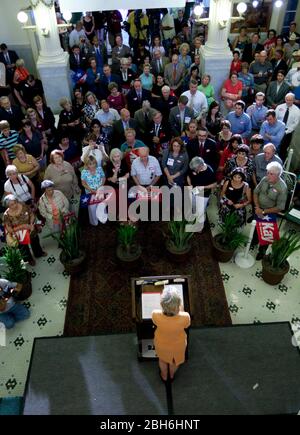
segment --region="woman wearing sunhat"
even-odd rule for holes
[[[50,180],[45,180],[41,183],[41,187],[44,192],[40,199],[39,198],[38,207],[39,211],[43,218],[45,218],[47,226],[51,228],[54,231],[60,231],[62,222],[62,217],[68,213],[69,213],[69,201],[61,191],[54,189],[54,183]]]

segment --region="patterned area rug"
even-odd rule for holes
[[[139,265],[135,270],[129,270],[119,262],[116,256],[117,223],[109,223],[95,228],[88,225],[84,226],[82,234],[83,246],[87,253],[86,270],[79,276],[71,277],[66,318],[65,322],[64,335],[71,336],[91,335],[100,333],[123,332],[135,331],[135,326],[132,320],[131,293],[131,277],[186,274],[190,276],[190,281],[193,297],[194,316],[192,326],[209,325],[231,325],[231,320],[218,262],[213,259],[212,252],[211,232],[208,227],[202,234],[196,234],[193,239],[193,246],[188,264],[174,264],[168,257],[165,249],[163,232],[167,230],[166,223],[139,223],[139,236],[143,251],[142,257]]]

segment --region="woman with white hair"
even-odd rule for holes
[[[36,218],[36,216],[30,207],[23,203],[18,201],[17,196],[10,194],[4,198],[5,205],[8,209],[4,212],[3,221],[6,232],[6,239],[8,244],[15,240],[18,245],[18,237],[24,236],[24,231],[27,230],[30,234],[30,244],[35,257],[37,258],[47,256],[47,253],[42,249],[37,232],[34,225]],[[19,248],[25,261],[28,261],[30,265],[34,266],[36,262],[32,255],[28,244],[19,244]]]
[[[107,184],[117,189],[119,188],[119,183],[120,179],[128,179],[130,174],[129,175],[129,170],[126,162],[123,158],[123,153],[117,148],[113,148],[110,153],[109,161],[106,167],[106,176]]]
[[[31,180],[27,176],[22,174],[19,176],[17,167],[13,165],[8,165],[6,168],[5,173],[7,180],[4,185],[4,194],[7,195],[11,194],[15,195],[18,201],[23,202],[29,205],[32,203],[35,197],[35,188]]]
[[[152,320],[156,328],[154,336],[154,340],[155,350],[159,360],[160,375],[162,380],[166,382],[168,378],[168,370],[171,382],[179,365],[184,363],[185,359],[185,352],[187,344],[187,338],[185,330],[190,326],[190,315],[182,310],[182,301],[175,287],[169,286],[162,291],[161,298],[161,310],[154,310],[152,314]]]

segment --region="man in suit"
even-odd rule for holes
[[[0,120],[4,120],[8,122],[10,124],[10,128],[13,130],[19,131],[22,127],[22,121],[24,117],[19,107],[14,105],[13,107],[8,97],[4,96],[0,98]]]
[[[178,56],[179,55],[175,54],[172,57],[172,62],[166,65],[164,73],[164,76],[165,82],[175,93],[178,97],[181,93],[182,85],[185,78],[186,73],[186,69],[185,67],[182,63],[178,63]]]
[[[155,99],[154,100],[155,104],[155,108],[160,112],[162,113],[164,121],[166,122],[169,120],[169,116],[171,109],[177,106],[177,101],[178,101],[176,97],[170,95],[170,87],[166,85],[162,87],[162,97]]]
[[[8,50],[7,45],[3,42],[0,46],[0,62],[4,64],[6,69],[6,81],[8,84],[12,82],[13,77],[15,68],[15,63],[19,58],[19,57],[16,52],[12,50]]]
[[[107,50],[105,45],[103,44],[100,45],[97,37],[94,37],[92,41],[92,45],[88,53],[88,59],[92,57],[96,58],[97,67],[103,68],[103,65],[108,62],[107,61],[108,57],[107,56]]]
[[[171,127],[171,132],[174,137],[181,136],[182,132],[186,129],[190,121],[193,119],[194,115],[193,110],[186,106],[189,102],[188,97],[183,95],[179,97],[177,106],[171,109],[169,117],[169,123]]]
[[[177,10],[178,18],[175,18],[174,21],[175,30],[176,34],[180,33],[182,31],[183,25],[186,21],[184,17],[184,10],[182,9]]]
[[[288,68],[287,64],[283,58],[284,54],[283,50],[279,49],[275,51],[275,59],[273,59],[272,58],[271,63],[273,67],[273,73],[271,79],[271,81],[275,81],[277,78],[277,74],[279,70],[284,71],[286,76],[286,74],[288,70]]]
[[[136,132],[138,137],[138,129],[136,120],[130,117],[130,111],[124,108],[120,111],[120,115],[121,119],[117,121],[114,122],[113,127],[111,142],[112,148],[116,147],[120,147],[126,140],[125,135],[125,130],[129,128],[134,129]]]
[[[112,82],[116,83],[118,85],[119,91],[121,87],[120,84],[120,76],[116,74],[112,74],[112,72],[111,68],[108,64],[104,64],[103,69],[103,75],[101,76],[100,83],[100,87],[101,99],[106,99],[109,95],[110,93],[108,89],[108,85]]]
[[[192,58],[193,62],[195,62],[195,56],[201,56],[201,53],[203,53],[203,49],[202,42],[200,37],[195,37],[192,45],[190,54]]]
[[[151,92],[142,88],[141,81],[140,79],[135,79],[134,81],[133,88],[128,92],[127,96],[127,100],[128,108],[132,117],[133,117],[136,111],[142,108],[142,105],[143,101],[147,100],[151,103]]]
[[[166,57],[162,57],[161,52],[159,49],[155,49],[157,50],[153,50],[153,59],[151,63],[151,70],[153,74],[157,77],[157,75],[163,75],[166,66],[169,62],[169,59]]]
[[[208,130],[204,127],[200,127],[197,132],[197,138],[191,141],[187,150],[190,160],[196,156],[203,158],[206,163],[211,166],[214,171],[216,171],[219,165],[219,155],[217,151],[216,142],[213,140],[208,138]]]
[[[136,111],[134,115],[134,120],[136,121],[140,134],[141,139],[144,143],[148,142],[148,132],[154,116],[157,112],[156,110],[152,108],[149,101],[145,100],[142,104],[142,108]]]
[[[80,48],[78,45],[74,45],[72,48],[72,52],[70,54],[69,61],[70,65],[70,69],[76,73],[77,71],[86,69],[86,57],[81,53]]]
[[[273,81],[271,81],[267,89],[266,96],[267,104],[270,108],[274,109],[280,104],[284,103],[286,94],[290,91],[290,87],[288,84],[285,80],[285,71],[281,70],[279,70],[277,74],[277,80]]]
[[[250,66],[251,63],[254,59],[254,54],[258,52],[260,52],[264,49],[263,45],[259,43],[259,41],[260,37],[258,33],[254,33],[252,36],[252,40],[250,43],[246,44],[243,52],[242,59],[243,62],[247,62]]]
[[[161,112],[156,112],[153,117],[152,123],[150,121],[149,129],[145,143],[149,146],[152,155],[160,158],[162,154],[165,149],[168,148],[170,139],[171,139],[170,127],[168,122],[164,122]]]
[[[115,39],[115,41],[116,45],[112,48],[112,69],[114,73],[117,73],[120,69],[120,63],[121,59],[125,57],[126,55],[130,54],[130,47],[127,47],[129,46],[123,44],[123,39],[121,35],[117,35]]]

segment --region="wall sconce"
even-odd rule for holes
[[[36,31],[38,26],[39,28],[41,33],[44,37],[48,37],[49,35],[49,30],[48,25],[46,21],[44,22],[39,23],[39,26],[35,25],[24,25],[27,23],[29,16],[28,18],[27,10],[31,10],[30,6],[28,9],[22,10],[17,14],[17,18],[18,20],[22,25],[22,29],[27,30],[32,30]],[[64,11],[64,17],[67,21],[67,23],[61,24],[57,24],[57,28],[64,27],[70,25],[70,21],[72,17],[72,13],[68,11]]]
[[[237,10],[239,14],[239,16],[237,17],[230,17],[227,11],[224,11],[223,14],[223,18],[221,19],[219,19],[219,28],[222,29],[226,28],[227,24],[227,23],[229,20],[234,23],[235,22],[242,21],[246,19],[243,16],[247,9],[247,4],[243,2],[239,2],[237,6]]]
[[[200,23],[204,23],[202,24],[206,25],[208,24],[210,20],[207,16],[207,18],[201,18],[201,14],[202,15],[204,11],[204,7],[202,3],[195,5],[193,12],[195,16],[195,23],[199,24]]]

